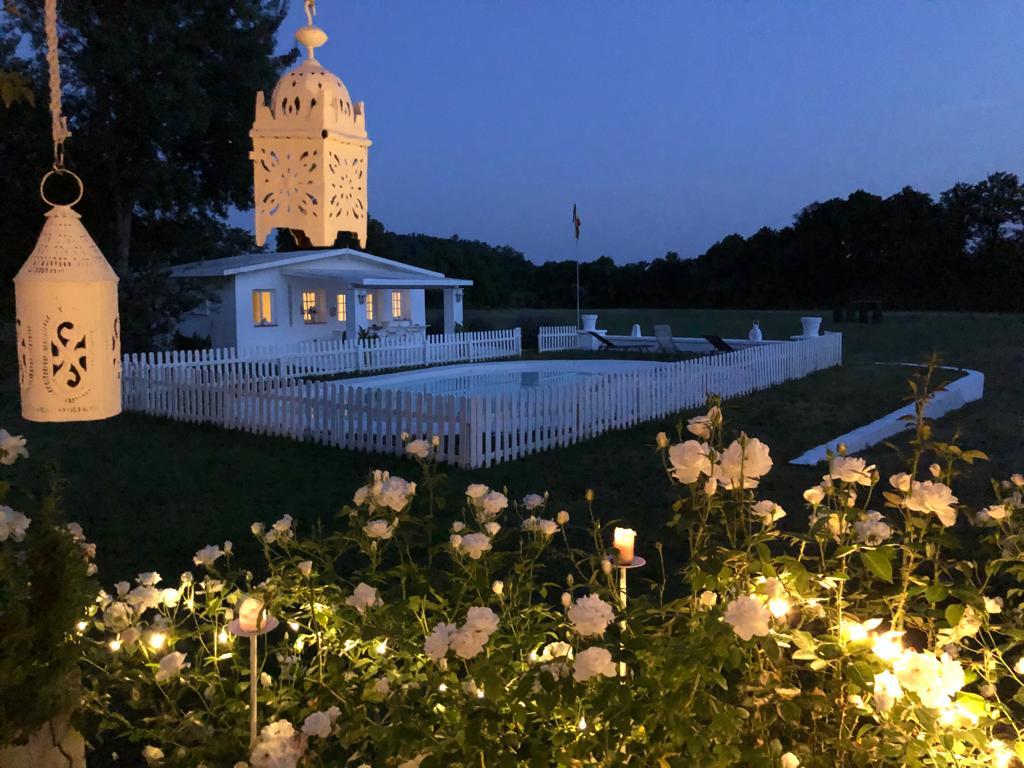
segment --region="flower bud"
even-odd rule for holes
[[[610,575],[612,572],[612,562],[608,559],[603,559],[601,565],[601,569],[605,575]]]
[[[932,463],[929,467],[929,471],[933,478],[939,478],[942,472],[941,467],[936,463]]]
[[[670,442],[668,437],[665,432],[659,432],[656,437],[657,445],[659,449],[668,449]]]
[[[562,526],[566,525],[569,521],[570,517],[568,512],[564,510],[557,513],[556,520],[557,523]]]
[[[503,594],[504,586],[503,582],[500,580],[495,580],[492,584],[492,591],[496,596],[500,596]]]
[[[572,603],[572,595],[568,592],[563,592],[561,599],[562,606],[567,609]]]

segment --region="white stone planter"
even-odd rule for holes
[[[0,765],[4,768],[86,768],[84,738],[70,725],[67,717],[58,717],[39,729],[25,745],[0,749]]]
[[[592,331],[596,330],[598,314],[585,314],[581,315],[582,329],[584,331]]]
[[[801,317],[802,331],[802,336],[807,337],[816,337],[820,335],[821,317],[808,316],[804,317]]]

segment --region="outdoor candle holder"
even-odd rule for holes
[[[248,637],[250,642],[250,750],[255,746],[258,734],[258,699],[257,695],[259,679],[257,659],[258,655],[258,638],[276,629],[279,624],[278,619],[268,613],[261,606],[255,630],[243,629],[241,619],[237,618],[230,622],[227,628],[229,632],[237,637]]]
[[[628,564],[620,564],[618,555],[612,555],[608,559],[619,572],[619,597],[623,613],[623,617],[619,624],[620,630],[624,633],[627,628],[627,622],[625,616],[625,611],[628,601],[627,574],[629,570],[640,568],[646,565],[646,560],[642,557],[634,555]],[[627,667],[624,661],[620,661],[618,665],[619,677],[625,677],[627,672]]]

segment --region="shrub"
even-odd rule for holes
[[[83,670],[96,765],[113,752],[130,761],[140,754],[152,765],[353,766],[784,766],[1006,766],[1019,763],[1018,715],[1024,680],[1024,626],[1020,609],[1024,508],[1021,475],[994,484],[995,502],[979,509],[961,503],[950,489],[962,467],[985,455],[934,439],[920,407],[906,472],[882,480],[874,466],[841,451],[831,457],[822,481],[805,492],[811,520],[807,530],[781,531],[785,510],[756,492],[773,463],[768,446],[742,433],[734,439],[716,400],[706,414],[680,425],[677,440],[658,434],[659,456],[679,496],[666,518],[670,534],[684,539],[688,554],[679,571],[666,573],[659,544],[645,551],[655,589],[626,601],[590,493],[587,520],[570,520],[545,493],[510,501],[507,492],[470,484],[463,509],[450,511],[448,539],[433,543],[434,489],[442,480],[429,440],[408,440],[407,451],[422,473],[419,485],[376,471],[330,524],[301,532],[290,518],[252,526],[266,563],[260,576],[237,568],[230,541],[196,551],[194,567],[168,586],[153,572],[104,592],[95,606]],[[262,614],[239,610],[248,597],[281,623],[258,641],[260,736],[252,749],[247,739],[250,648],[232,633],[233,622]],[[927,393],[928,374],[914,385]]]

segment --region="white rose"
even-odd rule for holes
[[[875,469],[875,465],[867,465],[863,459],[858,457],[837,456],[832,459],[829,476],[833,479],[848,483],[856,483],[861,485],[870,486],[872,482],[872,474]]]
[[[752,510],[753,514],[760,519],[761,525],[768,526],[780,519],[786,517],[786,513],[782,507],[773,501],[766,500],[762,500],[753,505]]]
[[[480,499],[480,504],[481,510],[484,514],[486,519],[494,518],[503,510],[507,507],[508,503],[507,497],[502,493],[495,491],[490,491]]]
[[[467,619],[463,627],[470,631],[483,633],[488,636],[493,633],[497,629],[499,622],[497,615],[488,607],[471,607],[467,612]]]
[[[451,636],[457,630],[456,625],[442,622],[436,625],[424,641],[424,653],[431,659],[436,662],[440,662],[448,653]]]
[[[992,505],[983,509],[979,514],[985,516],[983,519],[1002,520],[1009,516],[1010,510],[1004,505]]]
[[[718,598],[717,594],[709,590],[704,590],[699,597],[699,603],[704,608],[712,608],[717,602]]]
[[[544,505],[545,501],[545,497],[537,494],[528,494],[522,499],[523,506],[528,510],[534,510]]]
[[[306,560],[298,563],[297,568],[302,575],[307,578],[311,576],[313,566],[312,561]]]
[[[353,607],[361,614],[364,614],[367,609],[379,606],[383,604],[376,589],[364,583],[359,583],[356,587],[353,594],[345,600],[346,605]]]
[[[748,641],[754,636],[765,636],[769,634],[769,622],[771,614],[760,599],[750,596],[742,596],[728,603],[724,616],[725,621],[731,625],[734,631],[741,639]]]
[[[899,473],[890,476],[889,481],[891,486],[895,489],[904,493],[910,491],[912,479],[908,473]]]
[[[884,712],[890,710],[896,701],[903,697],[903,691],[897,678],[892,672],[887,670],[874,674],[873,698],[876,708]]]
[[[10,538],[17,542],[22,541],[31,522],[29,518],[22,513],[18,512],[7,506],[0,505],[0,542],[5,541]]]
[[[137,583],[143,586],[154,586],[163,580],[159,573],[155,572],[145,572],[137,575],[136,579]]]
[[[1020,473],[1014,473],[1010,478],[1011,483],[1015,486],[1019,488],[1024,488],[1024,476]]]
[[[466,495],[471,501],[476,502],[483,498],[490,490],[488,486],[481,484],[470,484],[465,491]]]
[[[892,534],[892,529],[885,521],[881,513],[874,511],[869,511],[858,521],[854,523],[854,530],[859,542],[875,546],[890,538]]]
[[[708,446],[695,440],[689,440],[672,446],[669,450],[669,461],[673,469],[672,476],[681,483],[688,484],[696,482],[701,475],[712,475],[712,467]]]
[[[488,635],[482,632],[475,632],[467,628],[458,628],[450,635],[449,642],[449,646],[456,655],[463,659],[470,659],[474,658],[481,653],[488,639]]]
[[[376,519],[370,521],[363,526],[363,531],[370,539],[379,539],[388,540],[393,536],[394,532],[393,526],[387,521],[383,519]]]
[[[711,422],[707,416],[696,416],[688,420],[687,427],[688,431],[698,437],[704,439],[710,438],[711,434]]]
[[[166,655],[160,659],[155,678],[158,682],[163,682],[177,677],[183,669],[191,666],[185,662],[186,654],[175,651]]]
[[[741,438],[735,441],[723,452],[714,468],[714,475],[727,490],[738,487],[750,489],[757,487],[760,478],[769,472],[773,465],[769,447],[756,438],[747,438],[745,434],[741,434]]]
[[[426,440],[418,439],[407,444],[405,448],[406,453],[420,459],[425,459],[429,456],[430,450],[430,445]]]
[[[599,647],[590,647],[579,653],[573,663],[573,677],[577,682],[584,683],[597,676],[616,677],[616,668],[609,651]]]
[[[492,592],[497,596],[502,596],[504,589],[504,583],[500,580],[495,580],[492,584]]]
[[[330,735],[334,723],[340,714],[340,710],[333,706],[326,711],[316,712],[311,714],[305,719],[301,730],[303,734],[324,738]]]
[[[146,745],[142,751],[142,755],[148,766],[156,766],[161,764],[166,756],[160,748],[152,745]]]
[[[484,524],[484,529],[488,535],[492,537],[496,535],[501,529],[501,525],[495,521],[491,521]]]
[[[0,429],[0,464],[5,465],[12,465],[20,457],[28,458],[29,454],[26,445],[25,437],[12,435],[6,429]]]
[[[460,521],[456,521],[452,523],[451,529],[453,533],[461,533],[465,528],[465,524]]]
[[[934,513],[944,527],[952,527],[956,521],[956,511],[954,506],[959,502],[949,487],[943,484],[931,481],[915,482],[911,486],[910,495],[906,502],[907,508],[913,511]]]
[[[397,477],[391,477],[383,482],[376,496],[375,502],[396,512],[402,511],[408,504],[416,492],[416,484]]]
[[[798,757],[791,752],[785,752],[780,759],[780,768],[798,768],[800,761]]]
[[[196,552],[193,558],[195,565],[209,568],[214,564],[217,559],[225,554],[218,545],[207,545]]]
[[[562,510],[557,513],[556,518],[556,523],[560,526],[564,526],[568,524],[570,520],[570,515],[566,510]]]
[[[462,542],[462,536],[458,534],[452,534],[449,539],[450,545],[454,550],[459,550],[461,546]]]
[[[821,486],[813,486],[813,487],[806,489],[803,494],[803,498],[810,504],[815,506],[820,504],[824,498],[825,492]]]
[[[984,597],[985,611],[990,614],[998,614],[1002,612],[1004,602],[1002,597],[998,597],[994,598]]]
[[[613,608],[596,595],[588,595],[576,600],[568,610],[568,618],[578,633],[583,637],[602,636],[614,617]]]
[[[471,533],[461,537],[460,552],[464,553],[474,560],[479,560],[485,552],[491,550],[492,546],[490,537],[483,533]]]

